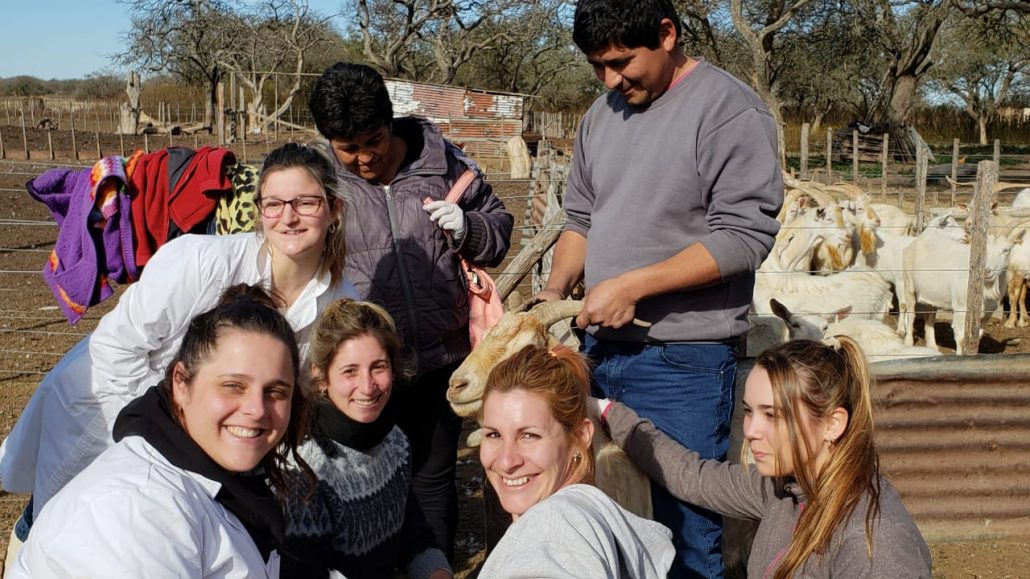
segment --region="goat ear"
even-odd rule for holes
[[[792,317],[791,312],[780,302],[774,298],[770,298],[770,307],[774,315],[781,319],[785,322],[789,322]]]
[[[848,317],[852,311],[852,306],[848,306],[830,314],[830,322],[840,321]]]

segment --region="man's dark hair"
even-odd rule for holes
[[[393,118],[393,107],[384,80],[380,74],[366,65],[338,62],[327,69],[317,81],[308,102],[317,128],[326,139],[351,139],[359,135],[376,130],[383,126],[390,126]]]
[[[682,38],[682,25],[675,8],[670,0],[580,0],[577,4],[574,18],[573,41],[585,55],[592,55],[614,46],[632,49],[642,47],[654,50],[660,45],[659,26],[662,18],[669,18],[674,24],[678,38]]]

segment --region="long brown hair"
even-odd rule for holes
[[[574,434],[587,416],[586,401],[588,394],[590,369],[586,357],[564,346],[557,346],[549,350],[543,347],[531,345],[523,348],[494,367],[488,376],[484,390],[483,401],[495,393],[505,393],[520,390],[534,394],[542,398],[553,416],[562,426],[569,442],[580,458],[569,464],[565,484],[593,483],[594,465],[593,452]]]
[[[774,579],[784,579],[794,576],[814,554],[825,554],[835,530],[850,517],[863,497],[868,497],[868,508],[865,516],[867,553],[872,557],[872,527],[879,514],[880,479],[878,455],[874,445],[871,391],[873,379],[863,352],[855,341],[841,335],[833,345],[807,340],[794,340],[767,350],[758,357],[755,366],[766,370],[771,384],[776,410],[782,417],[782,424],[789,438],[796,479],[808,501],[796,524],[790,546],[774,575]],[[816,455],[817,441],[809,440],[801,426],[808,420],[828,417],[839,407],[848,413],[847,424],[839,438],[833,441],[825,464],[817,471],[809,457]]]
[[[292,327],[278,309],[283,301],[258,286],[238,284],[226,289],[214,308],[192,319],[177,353],[168,366],[165,378],[161,385],[170,400],[175,400],[172,391],[176,366],[181,363],[185,371],[185,379],[188,384],[217,347],[220,340],[229,329],[268,335],[282,342],[290,353],[294,387],[292,391],[290,417],[287,429],[279,443],[260,462],[281,501],[284,493],[299,496],[309,496],[314,489],[315,473],[296,451],[306,433],[307,402],[299,383],[299,358],[298,347]],[[300,492],[287,482],[288,458],[292,458],[301,471],[304,487]],[[181,409],[175,408],[172,417],[185,429]]]
[[[324,243],[321,262],[318,272],[321,276],[329,272],[331,284],[335,286],[342,281],[346,247],[346,238],[344,228],[344,218],[345,204],[341,195],[335,171],[326,157],[313,148],[294,143],[287,143],[268,154],[263,163],[258,182],[258,194],[255,200],[255,208],[260,207],[261,193],[265,181],[270,174],[292,168],[303,168],[319,184],[325,197],[326,209],[333,218]],[[258,211],[256,227],[261,234],[260,211]]]

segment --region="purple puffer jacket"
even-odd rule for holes
[[[351,173],[339,163],[326,140],[317,141],[311,145],[325,153],[336,167],[346,205],[347,252],[344,276],[354,284],[362,298],[383,305],[394,317],[405,344],[415,355],[419,375],[464,359],[469,352],[467,291],[460,276],[456,252],[474,264],[486,267],[499,265],[509,248],[514,219],[483,179],[479,168],[456,147],[444,139],[437,128],[428,121],[411,117],[394,120],[395,135],[400,124],[411,123],[421,128],[424,144],[420,157],[402,169],[388,187],[372,184]],[[450,246],[447,239],[422,208],[422,198],[443,199],[454,182],[468,168],[478,175],[459,202],[466,215],[467,233],[459,247]]]

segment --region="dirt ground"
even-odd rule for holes
[[[42,375],[79,339],[94,328],[98,319],[113,305],[114,299],[91,309],[77,326],[67,324],[38,273],[56,238],[57,229],[43,206],[29,198],[24,189],[25,182],[54,166],[86,165],[96,159],[96,144],[93,135],[77,137],[81,161],[72,159],[70,133],[55,131],[51,136],[58,159],[51,162],[46,132],[28,130],[32,161],[26,161],[21,142],[21,127],[2,127],[0,132],[6,160],[0,160],[0,292],[2,317],[0,331],[0,436],[6,436]],[[476,452],[462,447],[459,457],[459,495],[461,499],[461,519],[457,541],[455,566],[458,578],[475,577],[484,559],[488,536],[494,540],[502,533],[507,518],[483,491],[483,475]],[[1030,539],[984,539],[931,545],[934,562],[934,578],[983,578],[1030,577]],[[996,318],[990,322],[980,346],[980,353],[1030,353],[1030,337],[1026,328],[1005,329]],[[521,230],[517,226],[524,221],[528,181],[507,181],[502,177],[495,180],[495,188],[516,217],[516,235],[512,245],[512,256],[520,249]],[[6,548],[8,531],[23,507],[26,497],[0,493],[0,553]],[[944,352],[953,353],[954,343],[950,327],[939,320],[936,330]],[[275,143],[247,143],[247,160],[256,163]],[[121,154],[121,142],[116,135],[100,135],[103,154]],[[190,147],[206,143],[206,137],[175,137],[172,144]],[[168,146],[168,136],[151,136],[146,144],[153,148]],[[123,140],[127,151],[144,146],[141,136]],[[232,147],[240,158],[244,156],[240,142]],[[298,134],[294,140],[302,141],[306,138]]]

